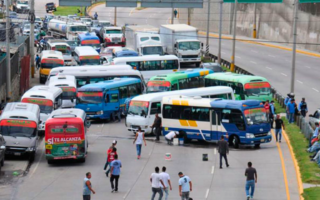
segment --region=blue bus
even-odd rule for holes
[[[123,57],[135,57],[139,56],[138,52],[134,51],[135,50],[125,49],[121,49],[123,50],[118,50],[114,52],[113,51],[113,56],[114,58]]]
[[[173,96],[167,96],[162,98],[162,123],[164,135],[171,131],[178,131],[182,132],[186,140],[194,139],[208,141],[212,141],[217,142],[222,135],[228,140],[230,145],[238,148],[240,144],[259,147],[261,143],[266,143],[271,141],[270,124],[267,117],[265,109],[261,101],[255,100],[245,100],[241,101],[231,100],[212,99],[197,97]]]
[[[98,36],[93,32],[88,32],[86,33],[79,33],[78,36],[78,44],[81,46],[90,46],[94,48],[98,53],[100,53],[101,47],[100,40]]]
[[[76,108],[84,110],[89,118],[94,119],[113,119],[114,115],[120,110],[123,114],[126,109],[126,102],[130,101],[134,97],[140,95],[143,91],[143,84],[140,79],[134,78],[114,78],[116,79],[85,85],[78,89],[77,96]]]

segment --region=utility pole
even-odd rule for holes
[[[34,59],[35,61],[34,54],[34,25],[35,19],[34,0],[31,0],[30,3],[30,10],[29,14],[30,26],[30,38],[29,36],[30,41],[29,43],[30,53],[31,73],[31,77],[34,78],[35,72]]]
[[[172,7],[171,18],[171,24],[174,24],[174,8],[172,3]]]
[[[219,41],[218,56],[218,63],[221,64],[221,48],[222,32],[222,22],[223,6],[223,1],[220,1],[220,13],[219,28]]]
[[[232,2],[230,5],[229,18],[230,18],[229,29],[229,33],[231,36],[232,32],[233,19],[233,15],[234,5]]]
[[[9,8],[9,4],[10,0],[6,0],[6,66],[7,76],[6,80],[7,92],[7,99],[10,99],[11,97],[12,92],[11,91],[11,64],[10,47],[10,32],[11,24],[10,26]]]
[[[210,0],[208,0],[208,9],[207,13],[208,11],[207,16],[207,25],[206,40],[206,56],[210,55],[209,54],[209,32],[210,16]]]
[[[191,8],[188,8],[188,25],[191,25]]]
[[[256,31],[256,11],[257,3],[254,3],[254,17],[253,32],[253,38],[257,38]]]
[[[233,46],[232,50],[231,63],[230,71],[233,72],[235,71],[235,53],[236,37],[236,30],[237,14],[237,1],[239,0],[235,0],[234,7],[234,22],[233,26],[234,24],[233,33],[233,43],[232,48]]]
[[[117,7],[115,7],[114,12],[114,26],[117,26]]]
[[[297,31],[297,24],[298,16],[299,0],[295,0],[294,9],[294,15],[293,32],[293,40],[292,57],[292,64],[291,81],[291,92],[294,93],[295,75],[296,53],[296,49]]]

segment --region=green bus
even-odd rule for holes
[[[200,87],[204,87],[204,77],[209,74],[213,73],[214,72],[210,69],[188,69],[185,71],[181,71],[168,74],[161,74],[150,78],[150,79],[147,84],[147,93],[150,93],[161,92],[178,90],[196,88]]]
[[[231,87],[234,91],[236,100],[244,100],[251,99],[264,101],[268,100],[271,101],[272,99],[271,87],[269,82],[266,78],[258,76],[247,75],[237,74],[228,72],[226,73],[216,73],[205,76],[205,87],[214,86],[227,86]]]

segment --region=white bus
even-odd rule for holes
[[[134,132],[140,127],[146,133],[152,133],[152,129],[150,127],[153,123],[155,118],[155,114],[158,113],[161,117],[161,101],[164,96],[180,95],[189,96],[200,96],[204,98],[208,98],[212,99],[214,98],[229,99],[234,100],[234,93],[232,88],[224,86],[214,86],[216,87],[211,87],[191,89],[154,93],[141,95],[136,97],[131,100],[127,114],[126,119],[126,126],[128,130]]]
[[[64,67],[55,69],[49,76],[50,77],[57,75],[57,74],[62,75],[74,75],[77,81],[77,88],[81,88],[80,87],[88,84],[95,83],[107,80],[112,80],[115,78],[123,78],[127,77],[136,78],[140,79],[143,85],[143,91],[147,90],[146,89],[146,85],[144,81],[144,79],[142,75],[139,71],[135,70],[132,70],[131,66],[126,65],[122,66],[110,66],[94,67],[90,68],[76,67]],[[48,81],[50,80],[49,78]]]
[[[63,92],[62,95],[62,108],[71,108],[75,107],[76,103],[77,86],[76,79],[74,76],[70,75],[59,75],[51,77],[51,78],[48,84],[49,87],[57,87],[61,88]]]
[[[145,80],[149,80],[152,77],[159,74],[163,74],[175,72],[180,70],[180,65],[178,57],[177,57],[173,55],[166,55],[162,56],[158,55],[149,55],[147,56],[130,57],[126,57],[114,58],[114,59],[112,63],[115,65],[128,65],[132,66],[133,69],[138,70],[142,73],[145,79]]]
[[[78,47],[75,47],[74,54],[74,58],[76,62],[80,65],[99,65],[100,63],[100,58],[99,54],[93,47],[89,46],[82,46]]]
[[[53,110],[55,110],[61,108],[62,104],[62,89],[57,87],[41,86],[34,86],[22,95],[21,102],[27,103],[31,103],[39,105],[40,109],[40,123],[39,130],[44,131],[45,126],[45,122]]]

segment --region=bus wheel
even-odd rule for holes
[[[47,160],[48,165],[49,164],[53,164],[53,160]]]
[[[85,163],[86,159],[87,158],[82,158],[78,161],[81,163]]]
[[[33,162],[35,159],[35,152],[34,152],[30,154],[29,158],[29,162]]]
[[[260,144],[256,144],[255,143],[254,148],[260,148]]]
[[[0,165],[1,167],[4,166],[4,157],[1,161]]]
[[[237,149],[239,148],[239,142],[240,144],[239,139],[237,136],[233,136],[232,141],[233,147]]]

